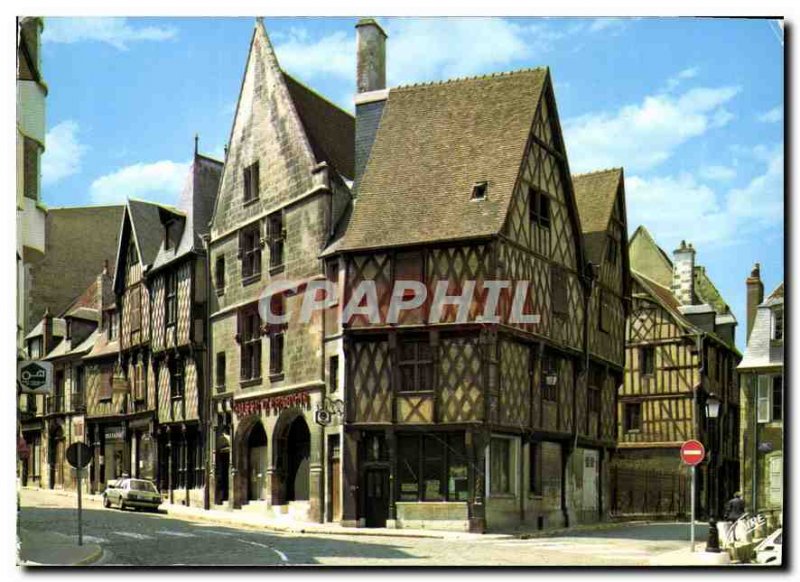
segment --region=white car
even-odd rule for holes
[[[754,562],[758,564],[773,565],[781,565],[782,561],[782,529],[778,529],[771,534],[758,545],[755,550],[755,555]]]
[[[103,493],[103,503],[104,507],[109,508],[112,504],[116,504],[119,509],[123,509],[127,507],[157,510],[162,501],[160,494],[154,484],[150,480],[139,479],[123,478],[109,483],[106,489]]]

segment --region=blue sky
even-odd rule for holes
[[[744,280],[754,262],[760,261],[767,294],[783,277],[783,62],[781,34],[765,20],[728,19],[380,18],[389,35],[387,54],[389,84],[394,85],[548,65],[551,69],[572,172],[576,173],[620,165],[625,167],[629,230],[644,223],[668,253],[684,238],[696,246],[698,263],[704,264],[739,319],[739,345],[744,335]],[[184,181],[195,132],[200,135],[200,151],[220,158],[230,129],[253,26],[253,18],[126,19],[122,18],[48,19],[43,40],[43,71],[49,87],[47,149],[43,162],[43,198],[49,206],[117,203],[129,196],[174,203]],[[265,24],[284,68],[344,108],[351,111],[355,63],[355,18],[265,18]]]

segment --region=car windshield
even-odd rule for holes
[[[129,483],[129,489],[138,491],[157,492],[154,485],[151,482],[142,480],[131,480]]]

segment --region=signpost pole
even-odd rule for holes
[[[81,484],[82,462],[82,447],[78,447],[77,452],[77,466],[76,470],[77,476],[77,491],[78,513],[78,545],[82,547],[82,497]]]
[[[695,510],[696,468],[693,464],[691,467],[691,502],[690,520],[691,518],[690,527],[690,537],[691,541],[690,550],[693,554],[695,551]]]

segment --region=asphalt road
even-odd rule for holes
[[[608,566],[626,566],[645,565],[652,555],[687,547],[688,526],[684,524],[664,524],[620,527],[610,530],[536,539],[491,536],[468,540],[298,534],[286,534],[258,529],[184,520],[161,514],[104,508],[92,501],[84,510],[84,538],[87,543],[99,544],[104,550],[104,558],[96,565],[163,566],[201,566],[206,565],[261,566],[320,565],[331,566],[419,566],[423,565],[482,566],[588,565]],[[29,531],[47,531],[66,538],[77,539],[75,500],[67,497],[56,498],[35,492],[23,491],[19,525]],[[701,528],[698,537],[706,534]]]

